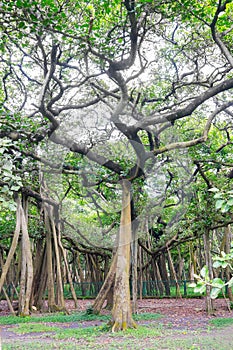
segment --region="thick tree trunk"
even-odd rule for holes
[[[33,302],[35,307],[39,310],[43,308],[43,299],[44,297],[47,284],[48,275],[47,270],[47,250],[45,245],[41,258],[43,259],[40,262],[40,268],[36,274],[35,273],[34,282],[34,289],[33,296],[34,294]]]
[[[42,298],[45,291],[47,279],[46,260],[46,252],[44,243],[44,239],[40,238],[40,239],[36,241],[35,248],[36,254],[35,252],[34,265],[34,274],[32,292],[32,300],[31,298],[32,305],[36,306],[37,309],[41,309],[42,305]]]
[[[130,297],[129,272],[130,270],[130,254],[131,232],[131,218],[130,195],[130,183],[126,180],[122,180],[122,206],[118,248],[116,254],[117,258],[116,267],[116,274],[114,287],[113,304],[112,314],[113,322],[112,331],[124,330],[130,327],[137,327],[132,317],[132,313]]]
[[[164,284],[165,290],[167,296],[170,296],[170,286],[167,271],[165,255],[163,252],[159,257],[159,268],[163,284]]]

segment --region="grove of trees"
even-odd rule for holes
[[[136,326],[131,314],[137,310],[138,281],[148,280],[163,281],[157,288],[169,294],[169,279],[175,279],[178,292],[180,279],[190,280],[207,264],[210,279],[217,277],[231,279],[231,271],[212,267],[212,254],[230,253],[233,198],[232,186],[233,82],[233,2],[219,0],[161,1],[153,0],[123,1],[93,0],[89,1],[63,0],[3,0],[0,4],[0,25],[1,31],[0,54],[0,152],[1,156],[0,183],[0,289],[7,296],[6,286],[11,285],[18,294],[19,315],[28,315],[33,308],[43,309],[46,294],[49,311],[65,310],[64,285],[69,284],[75,304],[79,307],[74,283],[92,281],[101,282],[102,287],[93,305],[93,312],[100,312],[106,299],[112,310],[112,331]],[[207,289],[207,308],[211,313],[212,305],[210,285]]]

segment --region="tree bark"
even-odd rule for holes
[[[230,227],[230,225],[228,225],[225,229],[226,242],[225,249],[226,254],[229,254],[231,249],[231,243],[232,237]],[[231,276],[231,270],[229,266],[227,266],[226,271],[226,277],[228,281],[230,280]],[[227,291],[229,300],[232,302],[233,300],[232,288],[228,288]]]
[[[112,331],[124,330],[128,328],[135,328],[136,325],[132,317],[132,311],[130,297],[129,272],[130,270],[130,254],[131,232],[131,217],[130,194],[131,185],[127,180],[122,180],[122,206],[120,226],[119,237],[119,241],[118,248],[116,254],[117,258],[116,267],[116,275],[115,279],[113,300],[112,319]]]
[[[47,280],[48,296],[48,308],[50,312],[56,311],[55,297],[54,286],[53,264],[53,262],[52,243],[51,238],[51,229],[48,215],[46,211],[45,210],[44,216],[45,216],[46,236],[46,250],[47,270],[48,276]]]
[[[16,226],[13,237],[11,246],[5,263],[2,269],[2,272],[0,280],[0,293],[1,291],[5,281],[6,276],[10,266],[11,261],[14,255],[15,251],[17,247],[20,231],[21,223],[21,219],[20,200],[18,197],[17,202],[16,221]]]
[[[170,296],[170,286],[167,271],[165,255],[163,252],[159,257],[159,268],[163,284],[164,284],[165,290],[167,296]]]
[[[206,230],[203,237],[204,241],[205,257],[205,262],[207,267],[209,271],[209,277],[211,281],[213,278],[213,271],[211,253],[210,234],[209,230]],[[211,288],[208,284],[206,287],[206,310],[209,315],[213,314],[214,310],[213,301],[210,296]]]
[[[179,282],[178,282],[176,273],[173,262],[169,248],[167,246],[168,260],[170,267],[171,272],[175,281],[176,289],[176,296],[179,296],[177,297],[182,298],[181,292],[180,291]]]
[[[28,231],[28,223],[27,216],[24,209],[21,205],[21,214],[22,236],[22,263],[20,287],[19,306],[19,314],[24,316],[29,315],[30,311],[29,309],[32,291],[33,275],[33,268],[32,255],[30,241]],[[20,292],[22,288],[22,293]]]
[[[131,260],[132,280],[132,312],[135,313],[137,312],[137,307],[138,289],[138,285],[137,280],[138,282],[137,267],[138,245],[137,238],[137,225],[132,224],[132,234],[131,253]]]
[[[34,260],[34,274],[32,292],[32,300],[31,298],[32,305],[36,306],[37,309],[41,309],[42,305],[42,301],[43,295],[45,291],[47,279],[46,260],[46,248],[44,244],[44,239],[41,238],[37,240],[35,244],[35,248],[36,252]]]
[[[92,307],[95,314],[98,314],[100,311],[106,299],[109,292],[112,287],[114,282],[114,278],[116,273],[116,267],[117,257],[116,253],[113,257],[113,258],[109,271],[101,288],[98,294]]]
[[[71,291],[73,299],[75,304],[75,308],[79,307],[78,306],[78,302],[75,291],[72,280],[72,278],[68,263],[65,252],[65,250],[62,244],[61,239],[60,224],[57,225],[59,225],[58,234],[58,244],[62,253],[65,266],[67,274],[67,276]]]
[[[55,224],[53,212],[52,208],[50,206],[49,211],[49,216],[51,227],[53,240],[54,246],[56,265],[56,289],[57,307],[61,310],[65,310],[65,305],[62,280],[61,266],[60,253],[58,244],[57,229],[56,225]]]

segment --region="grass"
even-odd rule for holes
[[[110,320],[111,316],[109,315],[102,315],[88,314],[85,312],[81,312],[77,313],[74,313],[70,315],[65,315],[67,314],[62,313],[40,316],[28,316],[24,317],[12,316],[0,316],[0,325],[9,325],[16,324],[27,323],[34,322],[32,323],[48,322],[52,322],[63,323],[72,322],[95,321],[101,321],[106,322]],[[151,320],[160,318],[161,316],[160,314],[148,313],[144,313],[140,314],[136,314],[132,317],[137,321],[142,320]]]
[[[212,319],[210,322],[213,326],[218,327],[224,327],[233,325],[233,318],[215,318],[217,319]]]
[[[220,350],[228,350],[232,348],[232,339],[226,338],[221,331],[211,330],[207,332],[197,331],[185,332],[168,330],[158,325],[151,324],[147,326],[141,326],[135,330],[128,330],[124,332],[113,333],[109,333],[105,327],[68,328],[64,329],[56,329],[55,334],[43,335],[47,338],[41,338],[39,342],[35,337],[30,339],[26,338],[26,342],[14,341],[14,344],[9,343],[4,344],[3,350],[18,349],[27,350],[44,348],[42,350],[59,349],[69,350],[72,349],[78,349],[82,350],[91,349],[114,350],[112,349],[139,350],[163,349],[176,350]],[[39,323],[35,325],[39,331]],[[34,332],[36,328],[29,328]],[[29,326],[23,324],[20,326]],[[49,327],[46,331],[50,331]]]
[[[78,349],[82,350],[91,349],[114,350],[112,349],[139,350],[161,349],[178,350],[228,350],[232,348],[232,339],[226,337],[222,331],[211,330],[203,333],[201,330],[188,332],[184,332],[172,330],[168,330],[158,325],[151,324],[147,326],[141,326],[135,330],[129,330],[112,334],[104,327],[69,328],[55,330],[55,334],[46,334],[38,341],[35,336],[28,338],[22,342],[14,340],[14,343],[5,343],[2,350],[25,349],[29,350],[43,348],[43,350],[58,349],[70,350],[71,349]],[[39,330],[39,324],[36,324],[37,330]],[[29,328],[34,332],[36,328]],[[20,326],[29,326],[28,323]],[[50,331],[49,327],[46,331]]]
[[[140,326],[136,329],[129,329],[125,331],[121,331],[116,333],[111,333],[110,327],[102,326],[96,327],[77,328],[67,329],[63,329],[57,332],[53,337],[57,339],[65,339],[70,338],[91,340],[94,338],[107,335],[108,337],[113,339],[116,338],[121,338],[140,339],[150,337],[157,337],[161,336],[161,326],[154,327],[146,326]]]
[[[18,349],[22,350],[41,349],[46,350],[57,349],[66,350],[75,349],[84,350],[88,349],[115,350],[121,349],[130,350],[148,350],[152,349],[183,350],[228,350],[232,348],[233,338],[232,332],[230,327],[233,323],[233,318],[221,318],[215,319],[210,322],[212,326],[206,331],[199,329],[194,331],[186,330],[174,330],[153,321],[159,319],[160,315],[151,313],[139,314],[134,317],[137,321],[152,321],[145,325],[138,326],[138,329],[129,329],[123,332],[111,333],[110,326],[105,325],[86,327],[87,323],[81,325],[77,324],[70,327],[69,323],[92,320],[100,320],[107,321],[109,317],[93,315],[87,315],[85,312],[71,315],[49,315],[37,317],[37,316],[21,318],[11,316],[2,318],[8,318],[8,323],[3,324],[9,324],[20,319],[21,323],[17,322],[16,326],[9,330],[15,332],[15,336],[4,340],[2,350],[9,350]],[[23,338],[17,338],[19,333]],[[55,321],[56,325],[52,325]]]
[[[107,315],[100,315],[88,314],[84,312],[80,312],[78,313],[74,313],[70,315],[67,315],[63,313],[54,314],[41,316],[28,316],[24,317],[10,316],[4,316],[0,317],[0,325],[9,325],[16,324],[33,322],[37,323],[42,322],[56,322],[60,323],[73,322],[78,322],[95,320],[104,321],[108,321],[111,317]]]
[[[21,324],[16,327],[12,329],[15,333],[20,334],[37,333],[52,332],[56,332],[60,330],[60,328],[55,326],[49,326],[44,324],[38,323],[39,324],[29,323],[23,323],[25,324]]]

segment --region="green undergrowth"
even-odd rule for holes
[[[11,316],[4,316],[0,317],[0,324],[3,325],[7,325],[25,323],[33,322],[37,323],[42,322],[56,322],[60,323],[73,322],[92,321],[93,320],[108,321],[111,317],[107,315],[98,315],[88,314],[84,312],[79,312],[81,313],[74,313],[69,315],[63,314],[65,313],[52,314],[40,316],[33,316],[35,315],[23,317]]]
[[[213,326],[218,327],[224,327],[233,325],[233,318],[215,318],[217,319],[212,319],[210,322]]]
[[[45,350],[56,349],[77,349],[81,350],[92,349],[112,350],[114,349],[137,350],[162,349],[175,350],[179,349],[184,350],[228,350],[232,348],[232,344],[233,338],[230,325],[233,323],[233,318],[228,319],[214,319],[211,323],[219,326],[229,326],[221,329],[218,329],[213,326],[207,330],[178,330],[168,329],[160,324],[152,322],[146,325],[142,325],[135,329],[129,329],[123,332],[111,333],[111,327],[106,324],[99,326],[87,326],[86,323],[77,327],[70,327],[70,325],[55,325],[35,323],[31,323],[19,324],[10,330],[18,334],[28,334],[30,337],[23,338],[21,342],[19,339],[11,339],[7,340],[3,344],[3,350],[18,349],[22,350],[41,349]],[[159,316],[155,314],[149,314],[148,317],[151,316],[151,320]],[[139,314],[140,318],[145,315]]]
[[[140,339],[143,337],[157,337],[161,335],[161,327],[159,326],[154,327],[146,326],[140,326],[136,329],[128,329],[124,331],[120,331],[115,333],[111,333],[111,326],[102,326],[92,327],[80,328],[76,328],[62,329],[53,336],[54,338],[59,339],[65,339],[69,338],[80,339],[85,339],[90,341],[92,339],[101,336],[106,335],[110,338],[117,338],[121,337],[126,338],[133,338]]]
[[[90,341],[98,337],[106,335],[110,338],[117,338],[121,337],[125,338],[140,339],[144,337],[157,337],[161,335],[161,326],[159,325],[151,327],[152,326],[140,326],[136,329],[129,329],[115,333],[111,333],[111,327],[107,325],[99,326],[67,328],[63,328],[55,326],[50,326],[42,324],[31,323],[29,324],[21,324],[11,329],[14,333],[21,334],[38,333],[42,332],[44,333],[49,332],[53,332],[53,334],[50,334],[50,337],[57,340],[64,340],[72,338],[77,340],[81,339],[83,340]]]
[[[155,320],[163,317],[163,315],[156,313],[138,313],[133,315],[133,319],[136,321],[147,320]]]
[[[0,325],[6,325],[26,323],[31,323],[29,322],[37,323],[41,322],[62,323],[90,321],[99,321],[108,322],[112,316],[108,315],[103,315],[89,314],[85,312],[78,312],[80,313],[75,313],[68,315],[62,313],[45,315],[41,316],[33,316],[35,315],[23,317],[11,316],[4,316],[0,317]],[[159,314],[149,313],[144,313],[140,314],[136,314],[132,317],[137,321],[144,320],[150,320],[157,319],[163,316]]]
[[[42,323],[22,323],[18,325],[16,325],[18,326],[12,329],[15,333],[20,334],[36,333],[53,332],[57,332],[61,329],[59,327],[47,325]]]

